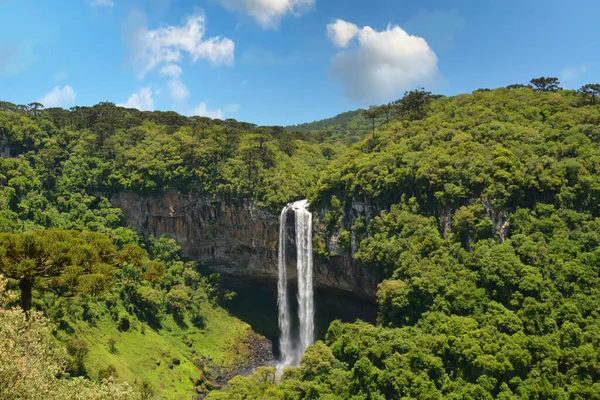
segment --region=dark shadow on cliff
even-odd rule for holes
[[[236,296],[224,305],[230,313],[251,325],[252,329],[256,332],[272,341],[273,345],[273,352],[276,358],[279,354],[279,338],[277,296],[277,283],[273,281],[267,281],[228,277],[222,277],[222,287],[236,292]],[[331,322],[337,319],[347,322],[353,322],[358,319],[369,322],[375,323],[377,315],[377,308],[375,304],[353,296],[339,292],[315,288],[315,340],[323,339]],[[290,281],[289,286],[289,302],[293,316],[297,316],[296,282]],[[297,325],[297,320],[292,320],[294,332]]]

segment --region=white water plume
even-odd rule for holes
[[[286,262],[286,245],[287,239],[285,223],[287,213],[290,207],[286,206],[282,211],[280,217],[278,257],[278,313],[280,336],[279,338],[281,359],[280,363],[281,369],[291,365],[293,362],[293,350],[291,336],[291,319],[288,301]]]
[[[305,199],[285,206],[280,216],[278,259],[279,276],[278,285],[278,296],[280,343],[280,361],[277,368],[279,374],[288,366],[297,365],[305,350],[314,340],[314,311],[313,278],[312,222],[312,215],[308,210],[308,203]],[[286,249],[287,239],[286,220],[287,214],[291,209],[295,214],[296,247],[298,280],[298,314],[299,326],[298,343],[292,344],[291,318],[288,300],[286,262]]]

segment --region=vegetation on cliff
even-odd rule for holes
[[[200,275],[201,269],[196,264],[180,259],[177,245],[168,238],[142,238],[124,226],[122,211],[112,206],[108,198],[112,193],[129,190],[144,194],[170,189],[209,195],[233,202],[249,198],[265,207],[278,208],[280,204],[305,193],[317,181],[319,172],[343,147],[334,143],[322,144],[305,134],[286,133],[280,128],[259,127],[233,120],[222,121],[205,118],[187,118],[171,112],[141,112],[104,103],[91,107],[57,108],[45,109],[38,102],[23,106],[2,102],[0,108],[0,233],[0,272],[10,278],[10,287],[20,292],[19,304],[24,311],[42,311],[57,328],[55,335],[71,355],[66,373],[100,380],[107,377],[129,382],[138,390],[157,393],[166,398],[187,397],[217,388],[222,380],[240,368],[247,368],[253,361],[252,347],[260,340],[244,323],[230,316],[218,304],[230,295],[219,289],[218,280]]]
[[[57,108],[43,109],[36,102],[26,107],[0,102],[0,143],[13,157],[2,161],[0,180],[2,187],[2,200],[15,214],[9,216],[34,221],[41,225],[57,225],[60,211],[49,211],[48,200],[61,200],[62,208],[71,211],[73,196],[83,196],[74,203],[93,202],[87,195],[127,190],[148,193],[170,188],[212,195],[231,201],[249,198],[268,208],[276,208],[290,199],[301,196],[317,181],[319,172],[343,147],[335,143],[319,144],[315,137],[307,134],[286,132],[281,127],[259,127],[230,119],[225,121],[197,117],[187,118],[172,112],[144,112],[118,107],[111,103],[101,103],[92,107],[77,107],[67,110]]]
[[[212,195],[231,201],[249,198],[272,210],[306,193],[321,215],[316,224],[315,250],[325,257],[347,254],[385,278],[378,287],[379,324],[333,322],[324,340],[310,347],[298,368],[289,368],[277,384],[272,368],[259,368],[252,376],[232,378],[224,391],[211,391],[209,399],[493,399],[600,399],[600,273],[600,109],[598,85],[588,84],[578,91],[562,90],[556,78],[538,78],[530,83],[451,97],[434,96],[422,89],[411,92],[398,102],[296,129],[306,132],[290,132],[280,128],[125,109],[107,103],[68,110],[0,104],[0,227],[1,271],[11,279],[11,288],[20,288],[22,308],[42,311],[58,326],[56,335],[71,354],[65,371],[95,379],[115,375],[146,389],[165,383],[162,394],[176,396],[196,388],[202,394],[217,387],[202,359],[199,366],[188,345],[226,366],[228,343],[246,332],[247,326],[229,316],[215,304],[224,294],[192,264],[180,259],[174,242],[166,238],[143,240],[122,225],[122,214],[105,198],[110,192],[129,190],[145,193],[172,188]],[[354,123],[360,126],[362,140],[346,149],[347,132]]]
[[[260,370],[253,377],[235,379],[226,394],[211,394],[210,398],[247,399],[542,399],[599,399],[600,383],[600,272],[600,105],[583,87],[580,92],[559,90],[557,81],[549,78],[531,81],[535,88],[515,86],[432,100],[421,116],[401,114],[377,130],[375,138],[367,138],[330,163],[311,196],[315,209],[327,209],[315,245],[324,255],[350,254],[353,240],[358,243],[354,257],[366,267],[380,270],[386,279],[379,285],[377,297],[380,313],[378,327],[358,321],[354,324],[332,323],[325,339],[308,349],[299,368],[288,369],[277,385],[270,370]],[[357,216],[365,207],[379,214]]]

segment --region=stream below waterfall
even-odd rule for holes
[[[234,315],[249,324],[253,330],[269,339],[273,345],[273,353],[276,358],[280,357],[277,294],[277,282],[235,277],[228,277],[222,276],[222,288],[233,291],[238,295],[224,305]],[[322,289],[315,287],[314,295],[315,307],[315,327],[314,336],[315,340],[323,340],[330,323],[334,320],[339,319],[345,322],[354,322],[357,318],[367,322],[375,323],[377,315],[377,308],[375,304],[346,293]],[[298,317],[297,287],[295,283],[291,283],[288,287],[290,312],[292,316],[292,332],[298,332]]]

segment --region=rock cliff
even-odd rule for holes
[[[166,234],[175,239],[181,247],[184,255],[199,262],[203,266],[215,272],[233,276],[276,280],[278,275],[277,258],[277,249],[279,222],[279,216],[262,209],[249,201],[237,204],[209,197],[170,191],[160,194],[144,196],[131,192],[122,192],[111,197],[111,201],[114,206],[122,209],[128,226],[145,236],[153,235],[157,237]],[[349,256],[336,256],[328,258],[315,257],[315,285],[322,288],[350,292],[355,295],[374,300],[378,279]],[[292,280],[296,277],[293,258],[288,266],[288,273]],[[289,223],[290,213],[287,224],[289,241],[293,241],[293,222]]]

